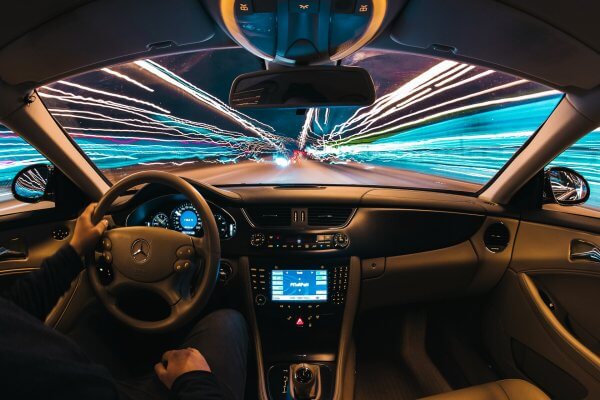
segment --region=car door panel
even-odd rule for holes
[[[39,215],[32,220],[22,219],[20,224],[15,224],[13,219],[7,222],[5,217],[0,219],[0,228],[8,224],[9,228],[0,230],[0,286],[7,287],[14,281],[15,276],[37,270],[45,258],[53,254],[62,246],[69,242],[74,226],[75,220],[48,222],[41,222],[43,218]],[[12,256],[1,257],[1,246],[12,253]],[[39,220],[40,223],[28,224]]]
[[[592,306],[600,304],[600,273],[570,272],[543,272],[530,275],[533,283],[543,299],[544,303],[551,309],[553,315],[566,329],[572,335],[595,354],[600,356],[600,319],[598,315],[599,310]]]
[[[600,243],[600,235],[566,226],[543,225],[538,217],[536,222],[521,221],[510,266],[500,283],[493,291],[488,316],[485,322],[485,342],[494,360],[502,371],[512,376],[519,376],[531,379],[554,399],[600,399],[600,359],[597,351],[600,332],[600,268],[599,262],[571,258],[573,241],[581,240],[591,243]],[[580,217],[572,216],[573,226],[579,228],[589,222],[589,217],[584,221],[576,221]]]

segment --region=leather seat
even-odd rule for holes
[[[549,397],[538,388],[530,383],[526,381],[518,379],[507,379],[480,385],[427,397],[420,400],[519,400],[549,400]]]

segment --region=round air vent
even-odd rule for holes
[[[497,253],[503,251],[507,246],[510,240],[510,233],[507,227],[501,222],[497,222],[492,224],[488,226],[484,234],[484,243],[487,249],[492,252]]]

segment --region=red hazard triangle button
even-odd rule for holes
[[[304,322],[302,318],[300,317],[299,317],[296,322],[296,326],[301,327],[304,325]]]

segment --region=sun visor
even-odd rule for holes
[[[206,41],[214,35],[214,22],[208,17],[197,0],[185,0],[177,1],[177,7],[173,7],[172,2],[161,0],[146,0],[142,1],[130,0],[122,1],[108,0],[88,3],[49,21],[28,32],[0,50],[0,79],[11,84],[26,82],[43,82],[75,73],[90,66],[105,63],[113,63],[122,58],[138,55],[142,57],[154,48],[183,46]]]
[[[518,75],[528,76],[555,86],[564,88],[573,87],[588,90],[600,84],[600,54],[573,37],[530,15],[496,1],[484,0],[411,0],[406,6],[392,25],[391,38],[396,42],[404,46],[421,49],[430,54],[451,58],[455,55],[477,64],[491,65],[500,70],[511,71]]]

